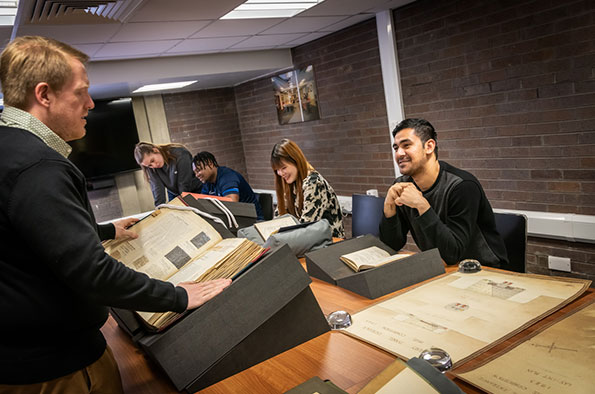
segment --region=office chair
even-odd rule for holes
[[[527,217],[521,214],[505,213],[494,213],[497,229],[504,241],[507,250],[507,254],[509,262],[509,266],[503,268],[511,271],[525,273],[526,248],[527,242]]]
[[[258,196],[259,202],[261,206],[262,212],[265,220],[269,220],[273,219],[274,212],[273,201],[273,197],[271,194],[267,193],[259,193]]]
[[[384,198],[369,195],[353,194],[352,197],[352,236],[355,237],[360,235],[371,234],[375,236],[379,236],[379,227],[383,214]]]

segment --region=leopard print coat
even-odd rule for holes
[[[326,218],[331,226],[333,237],[344,238],[345,234],[342,218],[343,218],[338,199],[333,189],[325,179],[317,171],[312,171],[303,181],[302,189],[304,199],[301,218],[299,218],[300,222],[311,222]]]

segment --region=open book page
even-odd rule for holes
[[[340,258],[344,263],[357,272],[362,270],[376,267],[410,256],[410,254],[399,254],[391,255],[384,250],[375,246],[367,248],[341,256]]]
[[[594,392],[595,378],[593,371],[595,356],[595,303],[591,302],[552,324],[537,331],[517,346],[494,356],[478,367],[468,372],[458,373],[458,377],[482,389],[493,393],[560,394],[585,394]]]
[[[195,281],[230,254],[239,246],[240,246],[245,239],[235,238],[231,238],[227,239],[223,239],[204,254],[198,258],[193,260],[192,263],[186,265],[168,279],[169,282],[175,285],[182,282],[191,281]]]
[[[280,228],[285,227],[292,226],[297,224],[297,220],[291,216],[287,215],[269,221],[259,222],[255,223],[254,226],[261,236],[266,242],[270,235],[277,232]]]
[[[132,269],[145,273],[153,278],[166,280],[194,258],[198,257],[221,240],[221,236],[209,223],[193,212],[162,208],[136,224],[132,229],[140,236],[136,239],[121,241],[110,240],[104,244],[106,252]]]
[[[237,238],[231,238],[222,240],[216,245],[199,258],[193,261],[186,266],[178,273],[169,278],[170,283],[176,284],[185,281],[203,282],[220,278],[231,278],[237,273],[262,254],[264,249],[250,240]],[[171,312],[159,313],[139,312],[140,316],[151,325],[157,328],[164,327],[177,318],[178,314]]]
[[[562,278],[484,269],[479,272],[470,274],[455,272],[438,278],[366,308],[352,316],[353,324],[342,332],[352,335],[403,358],[417,357],[423,350],[437,345],[449,353],[456,369],[458,363],[462,363],[482,351],[502,341],[554,311],[577,297],[589,287],[590,281],[571,278]]]

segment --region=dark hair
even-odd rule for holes
[[[282,139],[279,143],[275,144],[271,153],[271,164],[275,177],[275,185],[277,197],[277,207],[279,214],[289,213],[299,218],[302,214],[303,200],[302,182],[314,168],[310,164],[297,144],[289,139]],[[294,183],[290,185],[286,183],[284,179],[276,173],[277,169],[283,166],[283,161],[295,165],[297,169],[298,177]],[[297,207],[294,201],[294,194],[297,199]]]
[[[428,121],[424,119],[413,118],[403,119],[392,131],[393,139],[399,131],[410,128],[414,130],[415,134],[419,137],[423,145],[429,140],[432,139],[437,142],[434,151],[436,158],[438,157],[437,134],[434,128]]]
[[[219,167],[219,166],[213,154],[209,152],[205,151],[196,154],[191,162],[197,167],[201,166],[204,167],[211,165],[215,167]]]

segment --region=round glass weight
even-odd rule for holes
[[[480,262],[478,260],[470,259],[465,259],[460,262],[458,268],[458,272],[463,273],[473,273],[478,272],[482,270]]]
[[[423,359],[426,361],[443,374],[444,373],[452,368],[452,361],[450,355],[445,351],[441,349],[437,348],[432,348],[424,350],[420,355],[419,358]]]
[[[345,311],[336,311],[331,313],[327,316],[327,320],[329,325],[331,329],[336,330],[343,329],[349,327],[352,323],[351,317],[349,313]]]

